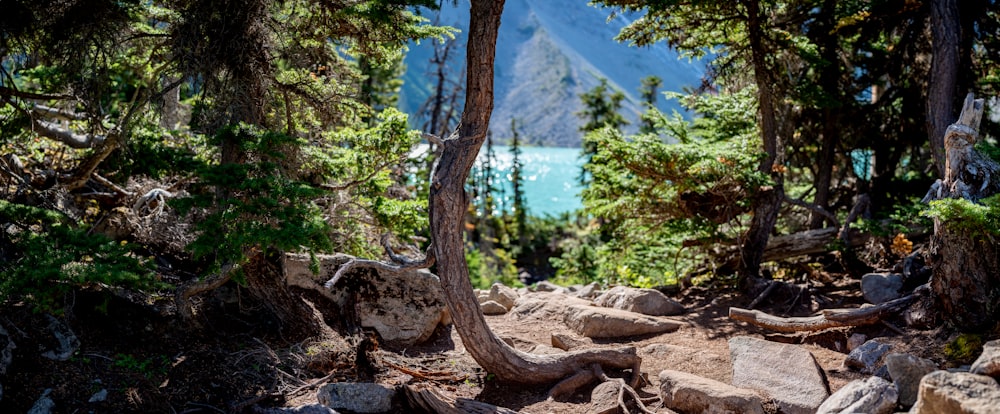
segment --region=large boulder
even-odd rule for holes
[[[322,292],[339,307],[353,306],[357,313],[360,326],[377,330],[384,343],[396,346],[408,346],[426,341],[440,324],[446,324],[450,319],[444,299],[444,293],[437,276],[423,269],[395,273],[370,269],[351,271],[330,291],[323,290],[321,285],[333,277],[338,268],[354,257],[342,254],[320,256],[320,274],[311,273],[309,256],[288,254],[284,263],[286,280],[291,285]],[[357,304],[351,303],[356,298]]]
[[[907,354],[897,353],[889,353],[885,358],[885,364],[889,374],[899,394],[898,403],[904,407],[911,407],[916,403],[921,379],[926,375],[938,369],[937,365],[932,361]]]
[[[975,374],[986,375],[1000,380],[1000,340],[994,340],[985,343],[983,347],[983,352],[979,357],[972,365],[970,371]]]
[[[320,389],[317,396],[319,403],[334,410],[342,410],[357,413],[384,413],[393,411],[393,400],[397,394],[396,389],[373,383],[330,383]]]
[[[653,316],[667,316],[678,315],[684,312],[683,306],[657,290],[634,288],[622,286],[617,286],[603,293],[595,299],[595,304],[605,307],[640,313]]]
[[[590,306],[592,302],[584,299],[569,296],[565,294],[554,292],[543,292],[541,291],[528,293],[519,297],[514,306],[509,313],[508,317],[514,320],[526,321],[535,320],[548,320],[563,321],[571,307],[576,306]]]
[[[1000,413],[1000,387],[994,379],[988,376],[959,372],[954,373],[940,370],[924,376],[920,384],[918,400],[909,413],[913,414],[993,414]]]
[[[734,337],[729,340],[730,355],[733,367],[732,386],[762,391],[771,396],[779,405],[782,412],[790,414],[814,413],[830,394],[826,377],[810,352],[796,345],[776,343],[750,337]]]
[[[759,394],[748,390],[738,388],[724,383],[680,371],[664,370],[659,374],[660,384],[660,396],[665,407],[685,413],[725,413],[740,414],[745,413],[760,414],[764,413],[762,398]]]
[[[893,300],[901,297],[901,289],[903,288],[904,278],[902,274],[888,273],[870,273],[862,276],[861,283],[861,288],[864,298],[869,302],[873,304],[879,304]]]
[[[854,380],[847,384],[827,399],[817,410],[817,414],[851,414],[855,413],[878,414],[888,414],[893,413],[897,403],[898,393],[893,384],[877,376],[873,376],[866,379]]]
[[[677,330],[684,324],[678,321],[615,309],[575,305],[568,308],[564,321],[566,325],[581,335],[590,338],[614,338],[670,332]]]

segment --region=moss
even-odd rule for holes
[[[971,334],[960,334],[957,338],[945,345],[944,350],[944,354],[949,360],[961,363],[971,363],[982,352],[983,342],[981,335]]]

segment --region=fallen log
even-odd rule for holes
[[[465,398],[454,398],[446,396],[436,389],[426,384],[417,384],[403,386],[406,397],[412,408],[422,409],[426,412],[436,414],[517,414],[517,411]]]
[[[929,285],[923,285],[907,296],[877,305],[855,309],[836,309],[824,310],[821,314],[807,317],[781,317],[772,315],[756,310],[731,307],[729,317],[734,320],[744,322],[777,332],[790,333],[806,331],[818,331],[832,328],[868,325],[878,323],[884,318],[903,310],[929,291]]]

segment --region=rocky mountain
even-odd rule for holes
[[[578,96],[599,84],[601,78],[606,78],[612,87],[625,93],[624,112],[635,127],[641,109],[639,90],[642,78],[655,74],[664,80],[660,91],[680,91],[687,86],[698,86],[703,72],[703,65],[681,58],[664,44],[641,49],[612,40],[619,30],[630,22],[630,17],[620,14],[608,21],[611,10],[590,6],[584,0],[507,0],[498,38],[495,78],[495,108],[491,129],[501,143],[510,137],[510,120],[516,118],[528,143],[543,146],[576,147],[580,145],[582,120],[575,114],[583,109]],[[426,41],[412,46],[405,60],[407,67],[399,106],[414,115],[433,92],[432,45]],[[457,7],[445,1],[439,16],[439,24],[452,26],[464,31],[458,34],[459,49],[448,66],[449,75],[457,79],[463,74],[465,34],[468,18],[468,1],[459,0]],[[675,102],[667,102],[661,97],[659,107],[667,112],[678,107]]]

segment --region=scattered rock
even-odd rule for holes
[[[5,375],[8,367],[10,366],[13,361],[13,351],[16,347],[9,333],[0,325],[0,376]]]
[[[620,393],[620,385],[614,382],[606,381],[596,386],[591,393],[590,404],[586,414],[621,414],[622,412],[618,402],[618,397]]]
[[[497,302],[492,300],[488,300],[480,304],[480,306],[484,315],[502,315],[508,313],[508,308]]]
[[[253,412],[256,414],[339,414],[331,408],[318,404],[311,404],[309,405],[303,405],[296,407],[283,407],[262,409],[258,409]]]
[[[920,383],[918,401],[909,412],[913,414],[950,414],[954,413],[969,414],[994,414],[1000,412],[1000,387],[992,377],[968,373],[951,373],[947,371],[939,370],[924,376]]]
[[[50,414],[55,406],[55,402],[49,397],[53,389],[45,389],[42,394],[27,413],[28,414]]]
[[[907,325],[915,329],[931,329],[938,326],[938,313],[934,295],[920,295],[907,309],[902,312]]]
[[[904,279],[903,275],[894,273],[869,273],[862,276],[861,283],[861,287],[864,298],[869,302],[873,304],[881,304],[901,297],[901,290],[903,286]]]
[[[884,363],[884,356],[892,349],[892,345],[874,339],[866,342],[859,347],[852,350],[844,360],[844,365],[848,368],[856,370],[867,375],[877,375],[888,379],[888,373]]]
[[[755,413],[764,414],[762,398],[757,393],[684,372],[669,370],[664,370],[659,374],[660,384],[660,396],[665,407],[687,413]]]
[[[678,315],[684,312],[683,306],[657,290],[634,288],[622,286],[617,286],[595,298],[595,303],[600,306],[634,312],[654,316],[667,316]]]
[[[42,356],[49,359],[60,361],[66,361],[80,348],[80,342],[77,337],[67,325],[51,315],[47,315],[49,319],[48,331],[50,331],[55,342],[50,349],[42,353]]]
[[[855,413],[878,414],[889,414],[893,412],[897,402],[898,394],[894,385],[881,377],[873,376],[866,379],[859,379],[850,382],[828,398],[817,410],[817,414],[850,414]]]
[[[490,300],[489,293],[488,291],[484,291],[477,289],[476,288],[475,292],[477,296],[477,300],[479,304],[481,304],[485,302]]]
[[[621,310],[587,306],[574,305],[568,309],[564,321],[566,325],[581,335],[590,338],[614,338],[650,334],[655,334],[675,331],[681,327],[684,323],[668,319],[650,316]]]
[[[320,404],[335,410],[341,410],[358,413],[386,413],[392,410],[392,402],[397,393],[396,389],[373,383],[332,383],[324,386],[319,390],[317,398]]]
[[[859,333],[853,333],[848,339],[847,344],[847,348],[848,352],[852,351],[857,348],[864,344],[867,340],[867,336],[863,334]]]
[[[1000,379],[1000,340],[994,340],[985,343],[983,346],[983,352],[972,365],[970,371],[975,374],[985,375],[990,376],[996,379]]]
[[[371,269],[352,271],[332,290],[317,289],[317,285],[321,285],[331,278],[340,267],[354,257],[345,254],[319,255],[321,272],[317,275],[311,272],[309,255],[287,254],[284,263],[286,280],[288,284],[318,291],[326,296],[339,307],[355,306],[360,326],[377,330],[383,343],[398,346],[408,346],[427,341],[439,324],[448,324],[443,290],[438,277],[424,269],[395,273],[381,272]],[[357,304],[351,303],[356,295]]]
[[[565,293],[566,289],[547,281],[542,281],[537,283],[532,287],[533,291],[538,292],[550,292]]]
[[[511,311],[508,317],[517,320],[531,320],[538,319],[563,321],[568,311],[571,306],[590,306],[591,302],[587,300],[569,296],[564,294],[551,292],[533,292],[520,297]]]
[[[551,343],[553,347],[566,351],[583,346],[593,344],[588,338],[582,338],[566,333],[553,333],[551,336]]]
[[[107,400],[108,393],[108,389],[101,389],[101,390],[95,393],[90,397],[88,401],[89,403],[102,402]]]
[[[773,397],[783,412],[788,414],[813,413],[830,395],[828,384],[825,375],[810,352],[795,345],[775,343],[751,337],[734,337],[729,340],[730,355],[733,367],[732,386],[762,391]]]
[[[495,301],[501,305],[507,310],[512,309],[519,296],[515,290],[500,283],[494,283],[491,288],[488,294],[489,296],[489,300]]]
[[[937,365],[932,361],[907,354],[895,353],[889,353],[885,358],[885,364],[899,395],[898,401],[900,405],[907,408],[912,406],[916,403],[919,389],[919,385],[922,377],[938,369]]]
[[[593,299],[598,295],[600,286],[596,282],[592,282],[592,283],[582,286],[573,292],[574,296],[587,299]]]

